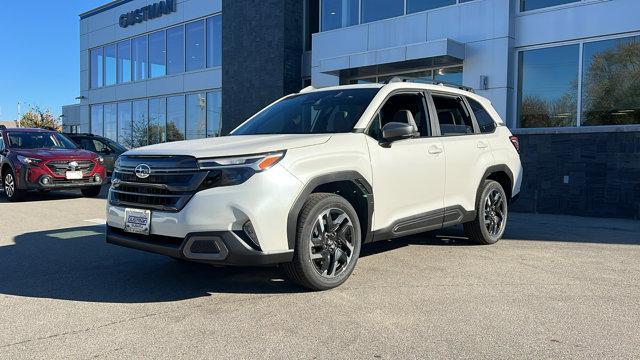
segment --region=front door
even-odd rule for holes
[[[386,236],[398,236],[425,231],[440,227],[442,222],[445,169],[445,153],[440,139],[432,136],[424,93],[417,92],[399,93],[389,97],[374,119],[367,131],[367,142],[370,154],[373,178],[375,208],[373,229]],[[388,145],[382,144],[382,127],[387,123],[394,121],[402,121],[403,117],[398,115],[408,110],[413,114],[420,136],[414,138],[396,141]]]

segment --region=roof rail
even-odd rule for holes
[[[308,86],[304,88],[299,91],[299,93],[304,93],[316,90],[316,88],[312,86]]]
[[[436,85],[455,88],[473,93],[475,93],[475,90],[473,88],[461,85],[432,80],[421,80],[417,83]],[[392,83],[401,82],[411,82],[416,78],[406,77],[395,76],[385,81],[385,85]]]

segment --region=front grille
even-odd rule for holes
[[[167,157],[140,157],[126,156],[120,158],[112,176],[112,185],[109,200],[112,205],[176,212],[182,209],[195,193],[207,175],[208,171],[200,171],[195,158],[183,156]],[[135,167],[141,164],[148,165],[152,173],[146,178],[140,178],[135,173]]]
[[[79,165],[75,167],[75,171],[82,171],[83,175],[89,175],[93,170],[95,165],[93,161],[87,160],[54,160],[46,163],[47,168],[48,168],[56,175],[61,176],[65,176],[66,172],[74,169],[68,164],[74,161]]]

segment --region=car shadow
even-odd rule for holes
[[[26,193],[24,198],[19,201],[21,202],[37,202],[52,201],[70,199],[81,198],[83,197],[80,190],[54,190],[45,192],[37,191],[29,191]],[[108,194],[109,185],[103,185],[101,192],[98,198],[105,199],[107,198]],[[4,195],[4,190],[2,186],[0,186],[0,204],[9,202]]]

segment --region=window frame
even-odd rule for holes
[[[378,105],[374,114],[368,121],[366,126],[362,130],[358,129],[358,131],[363,133],[370,138],[376,141],[382,147],[383,141],[376,139],[369,134],[370,130],[374,123],[376,118],[380,118],[380,112],[390,98],[396,95],[409,94],[419,94],[422,98],[423,108],[427,116],[428,114],[429,121],[425,123],[428,128],[429,134],[424,137],[421,133],[419,137],[415,137],[414,139],[430,138],[435,137],[434,132],[434,127],[433,118],[429,107],[428,106],[427,95],[424,89],[416,88],[407,88],[401,89],[394,90],[387,94],[381,103]],[[408,140],[407,138],[402,140]]]
[[[562,4],[555,5],[528,10],[522,10],[522,0],[517,0],[516,7],[516,16],[533,14],[543,12],[554,11],[583,5],[594,2],[601,2],[604,0],[577,0],[573,2]]]
[[[448,137],[455,137],[477,135],[484,135],[480,130],[474,114],[464,95],[442,91],[430,90],[425,90],[428,95],[428,100],[431,113],[430,117],[435,124],[435,130],[437,130],[437,135],[433,135],[441,138]],[[471,120],[473,129],[473,133],[469,134],[451,134],[443,135],[440,128],[440,124],[436,106],[433,97],[434,95],[458,99],[462,104],[463,109],[466,111]]]
[[[512,91],[513,99],[510,109],[513,115],[506,124],[509,128],[516,129],[578,129],[583,128],[596,129],[600,127],[635,127],[640,126],[640,124],[608,125],[594,125],[582,126],[582,92],[584,76],[583,60],[584,44],[616,39],[621,39],[640,36],[640,31],[636,31],[630,33],[618,34],[603,36],[592,38],[571,40],[548,44],[526,46],[515,49],[515,55],[513,61],[513,73],[516,83]],[[520,84],[519,76],[521,69],[519,59],[522,52],[533,50],[546,49],[566,46],[569,45],[579,45],[578,56],[578,64],[577,105],[576,124],[572,126],[556,127],[542,127],[532,128],[520,127],[518,120],[520,116],[519,101],[518,101]],[[585,1],[601,1],[599,0],[582,0]]]

